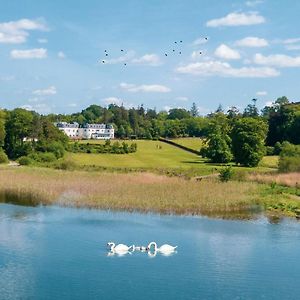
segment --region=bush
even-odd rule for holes
[[[266,155],[269,156],[275,155],[275,147],[269,146],[267,146],[266,149]]]
[[[8,163],[8,161],[9,161],[7,156],[5,152],[1,149],[0,150],[0,164],[4,163]]]
[[[55,166],[56,169],[65,170],[75,170],[77,166],[75,162],[76,161],[74,161],[70,159],[64,159],[59,161],[58,161]]]
[[[30,157],[26,156],[23,156],[19,158],[18,161],[20,165],[29,165],[33,163],[33,161]]]
[[[299,172],[300,170],[300,146],[291,144],[292,143],[287,142],[283,142],[281,147],[282,149],[280,153],[279,164],[279,171],[282,172]]]
[[[282,149],[282,144],[280,142],[276,142],[274,146],[274,155],[279,155]]]
[[[226,182],[232,179],[232,178],[234,174],[234,172],[230,166],[225,168],[224,168],[220,170],[220,173],[219,178],[222,182]]]
[[[29,158],[37,162],[43,163],[47,163],[56,161],[57,159],[54,153],[50,152],[34,152],[29,155]]]

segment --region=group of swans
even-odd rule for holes
[[[107,254],[110,256],[115,254],[120,255],[131,254],[135,251],[148,252],[149,257],[150,256],[155,256],[158,252],[164,255],[169,255],[173,254],[176,250],[178,246],[172,246],[168,244],[163,244],[162,246],[158,247],[156,243],[157,242],[151,242],[146,246],[136,246],[134,245],[128,246],[124,244],[120,244],[116,245],[114,242],[110,242],[106,245],[110,248],[110,252]]]

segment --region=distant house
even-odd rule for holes
[[[102,140],[113,139],[114,137],[114,129],[112,125],[104,124],[88,124],[88,123],[81,126],[77,123],[57,122],[59,123],[55,123],[55,126],[60,130],[66,134],[69,138],[74,139],[95,139]]]

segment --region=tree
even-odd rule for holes
[[[243,116],[246,117],[255,117],[259,116],[258,110],[256,106],[257,99],[253,98],[252,100],[252,104],[248,104],[244,111]]]
[[[215,129],[217,130],[213,133],[209,134],[207,144],[207,146],[202,148],[200,151],[202,156],[209,158],[212,162],[217,163],[227,163],[231,161],[233,157],[230,147],[231,140],[229,136],[225,134],[226,135],[222,134],[222,133],[220,129]]]
[[[169,109],[168,119],[174,120],[176,119],[181,120],[179,119],[189,118],[190,116],[190,114],[186,109],[180,108]]]
[[[212,162],[219,163],[227,163],[231,161],[233,157],[231,150],[231,139],[229,135],[230,129],[229,122],[225,115],[221,112],[214,114],[209,125],[206,146],[201,149],[200,151],[203,156],[209,158]]]
[[[5,132],[5,112],[2,110],[0,110],[0,148],[4,146]]]
[[[232,149],[234,157],[235,162],[246,166],[253,167],[257,166],[260,161],[265,153],[265,145],[264,145],[267,134],[268,127],[266,122],[260,119],[247,117],[238,120],[234,122],[233,127],[231,132],[232,144]]]
[[[199,116],[198,109],[194,101],[192,104],[192,106],[190,110],[190,114],[192,117],[196,117]]]
[[[32,134],[33,130],[32,124],[34,116],[34,113],[21,108],[17,108],[7,114],[7,119],[5,125],[6,136],[5,137],[5,143],[4,147],[7,154],[10,158],[15,158],[23,155],[27,155],[30,150],[30,145],[27,143],[24,144],[24,138],[32,138]]]

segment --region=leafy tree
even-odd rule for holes
[[[175,109],[171,109],[169,110],[168,119],[169,119],[173,120],[178,119],[178,120],[188,118],[190,117],[190,113],[185,109],[181,108],[173,108]]]
[[[253,167],[257,166],[260,161],[265,153],[265,147],[264,143],[266,138],[268,127],[265,121],[260,119],[247,117],[237,120],[233,125],[231,134],[232,142],[232,149],[234,157],[235,162],[247,166]]]
[[[210,159],[212,162],[217,163],[227,163],[231,161],[233,157],[231,152],[230,145],[230,140],[229,136],[225,136],[220,133],[222,132],[219,132],[214,134],[210,134],[208,138],[207,146],[201,149],[201,155]]]
[[[33,129],[32,125],[33,123],[34,113],[21,108],[17,108],[7,114],[7,119],[5,125],[6,136],[5,137],[5,150],[7,154],[10,158],[14,158],[18,157],[22,155],[27,155],[31,151],[31,147],[28,143],[24,143],[24,138],[32,138]]]
[[[252,99],[252,104],[248,104],[244,111],[243,116],[246,117],[258,117],[259,115],[258,109],[256,105],[257,99],[253,98],[255,99]]]
[[[5,112],[2,110],[0,110],[0,148],[4,146],[5,132]]]

